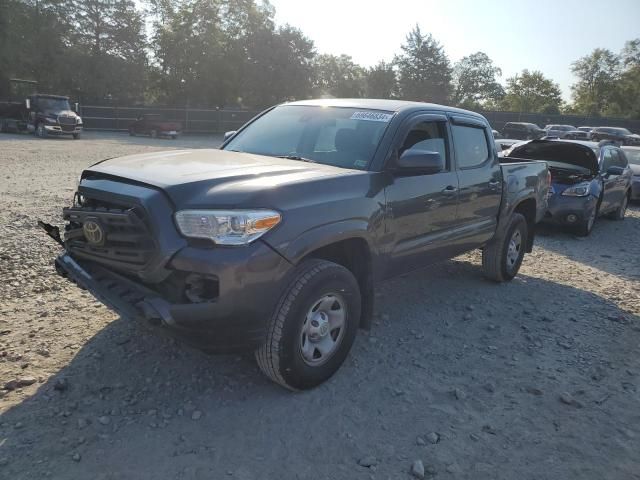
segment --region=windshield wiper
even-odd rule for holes
[[[296,160],[311,163],[318,163],[314,160],[310,159],[296,155],[278,155],[277,158],[280,158],[292,160]]]

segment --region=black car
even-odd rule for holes
[[[502,132],[504,137],[513,139],[528,140],[541,138],[547,134],[545,130],[540,128],[538,125],[532,123],[518,122],[509,122],[505,124]]]
[[[623,151],[611,142],[601,143],[559,140],[536,140],[516,145],[505,154],[505,159],[534,159],[546,161],[552,176],[552,182],[548,200],[548,209],[542,222],[571,227],[582,237],[590,234],[597,217],[607,213],[612,219],[623,220],[630,197],[632,172]]]
[[[597,127],[591,131],[591,140],[597,142],[604,140],[609,140],[617,142],[621,145],[638,146],[640,145],[640,135],[634,134],[625,128],[617,127]]]

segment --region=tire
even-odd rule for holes
[[[135,131],[131,128],[130,128],[128,132],[129,132],[129,136],[135,137],[136,135]]]
[[[296,391],[316,387],[331,377],[339,368],[347,357],[356,335],[360,319],[361,307],[361,295],[357,281],[351,272],[338,264],[323,260],[312,259],[303,262],[294,269],[292,280],[282,296],[268,324],[265,343],[256,350],[255,355],[259,367],[266,376],[283,387]],[[333,327],[339,323],[342,317],[342,327]],[[321,350],[327,350],[326,356]],[[325,312],[335,312],[330,315]]]
[[[72,134],[74,140],[76,140],[80,138],[80,134],[78,133],[74,134]]]
[[[602,196],[600,196],[595,209],[587,220],[576,226],[575,231],[576,235],[582,237],[586,237],[590,235],[592,231],[600,212],[600,207],[602,200]]]
[[[156,130],[151,130],[150,134],[151,138],[157,138],[158,135]]]
[[[36,125],[35,134],[40,138],[46,138],[47,134],[46,130],[44,126],[44,123],[40,123]]]
[[[493,281],[500,282],[504,282],[512,280],[517,274],[523,260],[528,239],[528,226],[525,217],[518,213],[514,213],[510,219],[509,224],[504,233],[494,239],[483,248],[482,259],[483,272],[486,278]]]
[[[177,138],[177,135],[171,135],[171,139],[174,140],[178,139]]]
[[[626,210],[628,206],[630,194],[626,191],[621,203],[617,209],[610,214],[611,219],[619,221],[623,221],[625,217]]]

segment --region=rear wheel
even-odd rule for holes
[[[292,281],[283,295],[270,320],[265,343],[257,349],[255,355],[260,369],[273,381],[291,390],[300,390],[312,388],[324,382],[336,372],[347,357],[356,335],[360,319],[361,303],[360,289],[354,275],[344,267],[329,261],[313,259],[302,262],[296,269]]]
[[[526,246],[528,239],[528,228],[526,220],[524,216],[518,213],[514,213],[511,218],[508,226],[504,232],[484,247],[482,257],[483,270],[485,277],[491,280],[499,282],[503,282],[512,280],[518,272],[524,257]]]
[[[156,130],[151,130],[150,134],[151,138],[157,138],[158,135]]]

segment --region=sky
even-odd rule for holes
[[[355,62],[369,67],[381,60],[389,61],[398,53],[407,33],[418,23],[423,33],[430,33],[442,44],[452,63],[476,51],[484,51],[503,72],[501,82],[524,69],[539,70],[560,84],[565,100],[570,100],[570,85],[576,81],[570,70],[572,62],[599,47],[619,52],[626,41],[640,37],[640,0],[610,0],[605,2],[592,0],[385,0],[270,0],[276,11],[276,23],[281,24],[288,23],[300,29],[313,40],[319,53],[344,54],[352,56]]]

